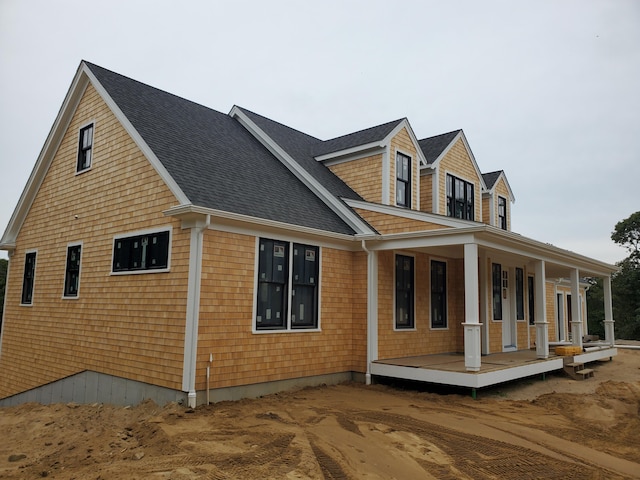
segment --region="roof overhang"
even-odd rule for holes
[[[413,250],[458,252],[458,256],[462,256],[462,245],[474,243],[487,252],[503,257],[508,256],[519,259],[523,264],[538,261],[546,262],[548,276],[560,278],[568,276],[571,270],[579,270],[581,277],[607,277],[618,271],[618,267],[583,255],[488,225],[480,225],[471,227],[453,228],[416,232],[388,234],[373,236],[359,235],[355,237],[366,242],[367,250]]]

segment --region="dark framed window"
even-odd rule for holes
[[[291,328],[313,328],[317,326],[318,322],[318,277],[319,269],[318,265],[319,257],[319,251],[318,247],[298,244],[293,244],[293,261],[292,283],[291,300],[292,304],[291,315]]]
[[[446,180],[447,215],[447,216],[457,218],[469,220],[474,220],[474,185],[470,183],[447,173]]]
[[[112,267],[112,272],[137,272],[144,271],[165,270],[168,268],[169,256],[170,234],[168,230],[123,237],[114,239],[114,243]]]
[[[506,198],[498,196],[498,225],[502,230],[507,230],[507,207]]]
[[[72,245],[67,248],[67,254],[65,275],[64,288],[64,297],[77,297],[78,295],[80,279],[81,253],[81,245]]]
[[[535,322],[535,304],[534,281],[534,277],[529,276],[527,280],[528,285],[528,304],[529,324],[534,326]]]
[[[76,172],[81,172],[90,168],[92,160],[93,137],[94,125],[91,124],[81,128],[79,135],[79,140],[77,164]]]
[[[319,247],[262,238],[259,241],[258,275],[256,309],[256,330],[314,329],[318,327],[319,311]],[[292,248],[292,255],[288,254]]]
[[[31,305],[33,301],[33,295],[35,275],[36,257],[36,252],[30,252],[25,254],[25,264],[23,278],[23,282],[21,298],[21,304],[26,305]]]
[[[395,260],[395,279],[396,283],[395,296],[396,311],[395,320],[395,326],[399,329],[403,329],[414,328],[415,324],[414,317],[414,258],[409,256],[400,255],[396,255]]]
[[[432,260],[430,268],[431,290],[431,327],[435,329],[438,328],[447,328],[447,284],[446,263],[441,261]]]
[[[502,320],[502,269],[501,264],[492,263],[492,300],[493,320]]]
[[[411,158],[408,156],[398,152],[396,155],[396,203],[398,206],[410,208],[411,206]]]
[[[525,320],[524,307],[524,272],[522,268],[515,268],[515,280],[516,302],[516,310],[517,320]]]

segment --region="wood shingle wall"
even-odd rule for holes
[[[175,198],[94,89],[88,86],[17,238],[17,248],[12,258],[8,285],[2,354],[0,358],[0,398],[85,370],[93,370],[172,388],[180,388],[182,373],[189,237],[177,222],[163,216],[161,211],[177,204]],[[171,271],[167,273],[110,276],[114,235],[167,225],[172,230]],[[71,242],[82,242],[79,296],[75,299],[62,299],[67,245]],[[79,129],[91,121],[95,122],[93,158],[91,170],[75,175]],[[26,250],[38,249],[32,306],[20,306],[22,280]]]

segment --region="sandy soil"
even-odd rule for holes
[[[577,382],[560,374],[548,376],[546,381],[530,379],[480,392],[477,401],[464,394],[375,385],[367,387],[359,384],[312,388],[257,399],[222,403],[190,410],[172,404],[161,408],[149,401],[132,408],[118,408],[105,405],[24,405],[0,410],[0,479],[54,478],[59,479],[387,479],[640,479],[640,351],[620,350],[614,361],[594,364],[595,378]]]

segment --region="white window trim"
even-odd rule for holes
[[[96,123],[95,118],[83,124],[77,129],[76,144],[75,169],[74,167],[76,176],[92,170],[94,163],[95,153]],[[91,155],[91,163],[89,167],[78,171],[78,158],[80,151],[80,133],[82,130],[91,125],[93,126],[92,140]]]
[[[322,274],[323,246],[302,240],[270,235],[255,236],[254,275],[254,285],[252,297],[252,317],[251,321],[252,329],[252,334],[264,335],[265,334],[285,334],[315,332],[321,332],[322,288]],[[257,304],[260,239],[261,238],[289,243],[289,271],[287,283],[287,312],[286,325],[284,329],[256,329]],[[293,243],[313,246],[318,248],[318,310],[317,327],[313,328],[291,328],[291,292],[293,284]]]
[[[36,274],[38,266],[38,249],[27,249],[24,254],[25,264],[26,262],[26,256],[31,253],[36,253],[36,264],[34,269],[33,278],[32,302],[27,304],[22,303],[22,299],[23,291],[22,289],[24,284],[24,267],[22,270],[22,287],[20,293],[20,301],[19,306],[28,307],[33,307],[34,303],[34,294],[35,290]],[[5,290],[5,301],[7,296]]]
[[[158,227],[119,234],[114,236],[111,245],[111,253],[110,274],[115,276],[124,275],[152,274],[169,272],[171,269],[172,239],[173,229],[171,225],[166,225],[164,226]],[[115,242],[119,239],[151,234],[156,233],[163,232],[168,231],[169,232],[167,260],[167,267],[160,269],[153,269],[129,271],[120,271],[114,272],[113,269]]]
[[[66,245],[65,252],[65,261],[64,270],[63,285],[62,300],[76,300],[80,298],[81,277],[82,267],[82,258],[84,251],[83,241],[76,242],[71,242]],[[78,288],[77,295],[73,296],[69,296],[65,295],[65,291],[67,267],[68,254],[69,248],[76,246],[80,246],[80,255],[78,275]]]
[[[450,294],[449,283],[449,263],[448,259],[439,257],[428,257],[428,315],[429,329],[430,331],[439,332],[450,330],[449,299]],[[433,327],[432,321],[431,288],[431,262],[434,261],[445,263],[446,273],[446,297],[445,301],[446,315],[446,327]]]
[[[417,331],[417,313],[416,309],[417,293],[416,279],[417,275],[416,260],[416,256],[414,252],[393,251],[393,289],[392,320],[393,332],[413,332]],[[413,258],[413,327],[409,328],[398,328],[396,320],[396,272],[395,261],[397,255],[400,255]]]

